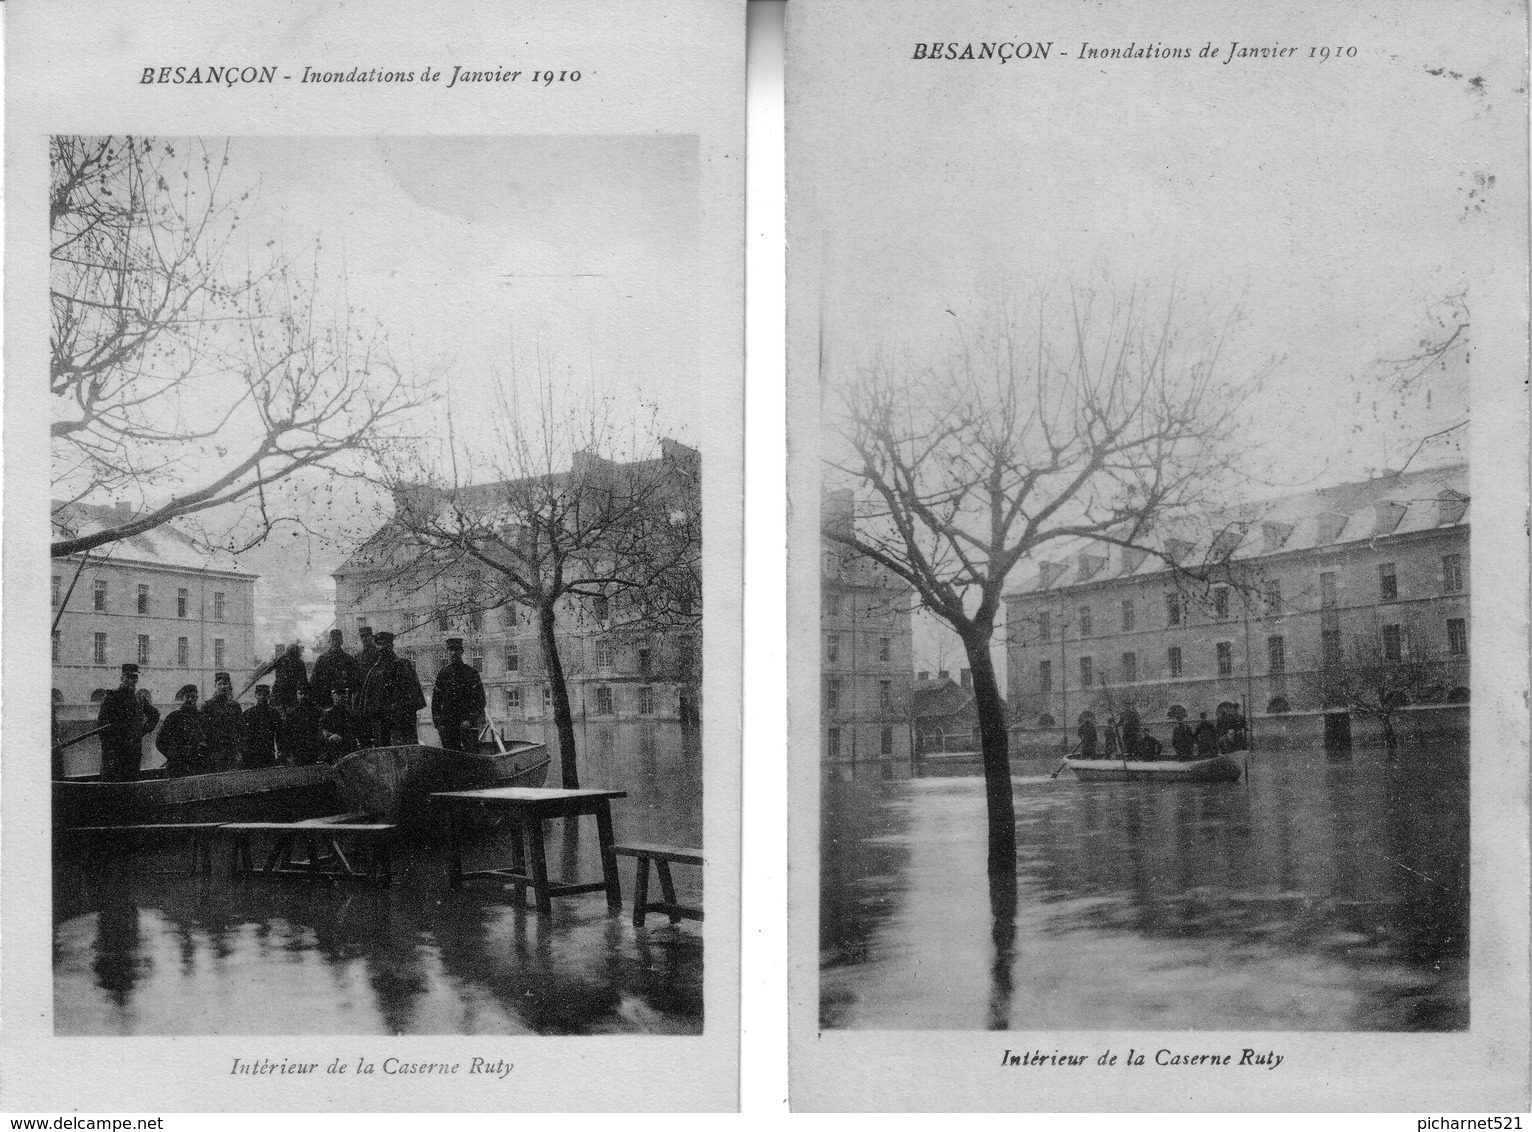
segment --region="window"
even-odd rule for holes
[[[1230,608],[1230,589],[1226,586],[1218,586],[1213,589],[1214,616],[1219,619],[1225,619],[1229,616]]]
[[[51,581],[51,603],[54,608],[58,607],[61,602],[61,579],[59,575],[53,575]]]
[[[60,632],[55,630],[51,635],[51,661],[54,665],[59,663],[60,649]]]
[[[829,616],[840,616],[842,609],[842,595],[838,593],[825,594],[825,613]]]
[[[1392,663],[1399,663],[1402,659],[1402,643],[1400,627],[1398,624],[1387,624],[1382,627],[1382,646],[1385,660]]]
[[[1463,579],[1462,556],[1458,554],[1444,555],[1442,560],[1443,574],[1443,591],[1450,593],[1461,592],[1463,588]]]
[[[1181,625],[1183,617],[1183,602],[1182,595],[1178,593],[1170,593],[1165,595],[1167,625],[1172,627]]]
[[[655,702],[654,687],[647,685],[641,685],[638,690],[638,710],[640,715],[652,715],[655,711]]]
[[[833,678],[827,681],[825,704],[826,710],[832,713],[839,712],[840,705],[841,679]]]
[[[604,595],[595,595],[592,600],[592,609],[595,619],[599,621],[606,621],[609,617],[609,599]]]
[[[188,615],[189,590],[185,588],[178,588],[177,593],[177,617],[184,620]]]
[[[593,665],[598,668],[611,668],[613,663],[613,653],[611,641],[604,639],[598,639],[594,642],[593,653]]]
[[[1121,680],[1125,683],[1137,682],[1138,677],[1136,652],[1124,652],[1121,658]]]
[[[1132,631],[1135,627],[1136,614],[1133,599],[1126,599],[1121,602],[1121,625],[1124,632]]]
[[[1083,656],[1079,658],[1080,684],[1083,687],[1089,687],[1093,681],[1093,658],[1089,656]]]
[[[137,663],[141,665],[148,665],[150,662],[150,639],[148,635],[141,634],[137,636],[137,644],[136,655]]]
[[[522,689],[518,687],[507,687],[504,691],[504,697],[505,707],[508,713],[519,713],[522,708]]]
[[[1461,618],[1452,618],[1447,620],[1448,649],[1449,655],[1459,657],[1468,655],[1466,632],[1466,620]]]
[[[1219,676],[1231,676],[1233,671],[1232,654],[1232,645],[1228,642],[1217,642],[1216,647],[1217,671]]]
[[[1279,673],[1285,671],[1285,640],[1283,636],[1275,635],[1267,638],[1269,671],[1273,673]]]
[[[484,662],[484,658],[482,655],[470,656],[468,660],[468,665],[476,671],[482,673],[485,667]]]
[[[505,669],[507,673],[514,673],[519,672],[519,652],[516,646],[512,645],[506,647],[504,654]]]
[[[1379,576],[1379,601],[1388,602],[1396,601],[1398,597],[1397,572],[1395,563],[1381,563],[1378,568]]]
[[[1324,572],[1319,575],[1322,608],[1334,608],[1337,604],[1337,575],[1333,572]]]
[[[215,621],[221,622],[225,620],[226,606],[226,596],[224,592],[215,591],[213,595],[213,617]]]
[[[1265,586],[1265,611],[1268,616],[1280,616],[1283,611],[1283,601],[1281,583],[1279,579],[1268,579]]]
[[[225,646],[225,640],[222,638],[214,638],[213,644],[214,648],[214,667],[217,669],[223,669],[226,663]]]
[[[500,616],[500,621],[503,627],[510,628],[516,626],[516,608],[512,605],[502,606],[499,612]]]
[[[637,649],[637,663],[639,674],[648,675],[652,672],[652,650],[648,647],[641,647]]]
[[[468,627],[471,632],[478,632],[482,630],[483,626],[483,616],[482,611],[474,610],[469,614],[468,621]]]
[[[892,711],[893,704],[892,699],[892,681],[882,679],[879,683],[879,704],[880,712],[886,714]]]
[[[1039,661],[1038,670],[1038,682],[1040,693],[1052,693],[1052,681],[1051,662],[1047,660]]]
[[[839,647],[839,634],[829,634],[826,639],[826,647],[825,654],[826,662],[832,664],[838,662]]]
[[[544,711],[551,710],[553,701],[551,686],[550,688],[545,686],[542,691],[542,703]]]
[[[103,580],[96,580],[93,585],[93,610],[98,611],[105,611],[107,607],[107,582]]]
[[[1326,667],[1338,667],[1341,662],[1341,635],[1339,630],[1324,630],[1321,634],[1321,664]]]
[[[98,664],[103,664],[107,662],[107,633],[96,632],[93,639],[93,663]]]
[[[596,715],[613,715],[613,693],[611,687],[603,685],[596,688]]]
[[[1183,669],[1182,650],[1178,647],[1170,647],[1167,652],[1167,662],[1169,677],[1182,677]]]
[[[1037,616],[1038,636],[1039,642],[1048,642],[1051,638],[1051,611],[1040,611]]]
[[[1092,620],[1090,607],[1086,606],[1080,606],[1078,612],[1078,624],[1079,636],[1083,638],[1088,637],[1092,634]]]
[[[141,584],[137,586],[136,597],[136,612],[141,615],[149,614],[149,586]]]
[[[189,637],[182,636],[177,638],[177,666],[183,668],[189,667]]]
[[[828,728],[827,735],[827,749],[828,757],[832,759],[836,759],[840,756],[841,737],[841,733],[840,729],[836,727]]]
[[[880,754],[884,756],[891,756],[894,752],[894,729],[890,726],[885,726],[881,728],[880,737]]]
[[[449,632],[451,629],[451,619],[449,614],[445,612],[437,612],[437,627],[439,632]]]
[[[888,662],[891,658],[891,638],[887,637],[880,637],[878,641],[878,660],[881,662]]]

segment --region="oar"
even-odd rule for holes
[[[1068,753],[1058,766],[1050,776],[1050,778],[1057,778],[1058,776],[1068,763],[1069,756]]]
[[[102,733],[111,728],[113,724],[105,724],[61,742],[52,746],[52,752],[56,754],[84,740]]]

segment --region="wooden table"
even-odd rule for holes
[[[464,880],[491,879],[514,882],[519,900],[531,886],[539,913],[551,914],[551,897],[605,890],[610,913],[621,911],[621,893],[610,809],[611,799],[626,797],[626,792],[612,790],[503,787],[435,793],[430,796],[443,820],[447,837],[449,885],[457,889]],[[574,818],[587,815],[596,817],[603,877],[600,882],[572,883],[568,879],[549,880],[542,823],[557,817]],[[506,817],[512,827],[512,867],[463,871],[462,847],[465,819],[477,811],[486,811]]]

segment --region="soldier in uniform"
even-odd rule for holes
[[[277,739],[282,718],[270,703],[271,688],[263,683],[254,688],[256,703],[245,711],[241,719],[242,729],[242,767],[252,769],[274,766],[277,758]]]
[[[309,684],[307,669],[302,657],[303,647],[299,642],[293,642],[273,665],[274,677],[272,696],[272,706],[279,712],[285,715],[297,702],[299,687],[307,688]]]
[[[142,738],[156,727],[160,720],[160,712],[151,704],[147,691],[137,689],[139,670],[136,664],[126,663],[121,666],[121,685],[103,698],[98,714],[97,726],[109,726],[100,739],[102,758],[101,775],[102,781],[133,781],[138,777],[142,760]]]
[[[186,684],[178,692],[176,698],[180,706],[165,717],[156,737],[156,747],[166,759],[166,775],[174,778],[203,773],[206,748],[201,719],[198,712],[198,690],[196,684]]]
[[[313,702],[310,687],[305,683],[297,687],[297,701],[293,708],[282,718],[278,733],[278,745],[286,762],[294,766],[310,765],[319,762],[326,752],[320,726],[320,710]]]
[[[418,744],[416,714],[427,705],[414,666],[409,660],[398,656],[393,652],[394,633],[384,631],[376,634],[377,658],[364,678],[360,699],[365,724],[370,727],[374,746]]]
[[[331,706],[323,710],[320,719],[320,726],[326,749],[326,758],[333,762],[363,747],[368,742],[361,729],[359,717],[351,708],[352,690],[350,685],[342,681],[333,686],[333,701]]]
[[[448,750],[468,752],[475,749],[479,721],[484,713],[486,700],[480,674],[463,661],[464,640],[454,637],[445,641],[450,659],[437,673],[431,701],[432,721],[438,732],[442,747]]]
[[[329,632],[330,648],[315,660],[310,683],[315,703],[323,710],[333,705],[336,687],[341,683],[354,690],[360,683],[357,661],[343,649],[343,633],[338,627]]]
[[[362,647],[356,659],[357,665],[356,681],[352,686],[353,695],[359,697],[366,677],[378,657],[378,649],[373,636],[373,631],[370,626],[362,625],[358,631]]]
[[[201,706],[202,728],[207,750],[205,771],[221,771],[235,769],[239,763],[243,741],[242,711],[233,697],[232,681],[229,672],[216,672],[214,678],[215,694]]]

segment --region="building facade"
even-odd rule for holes
[[[914,594],[908,585],[885,569],[827,537],[821,547],[821,713],[822,759],[831,762],[910,758],[913,726],[911,703]],[[823,522],[829,530],[852,523],[852,495],[845,491],[828,493],[824,500]]]
[[[348,559],[336,573],[336,622],[354,652],[363,626],[396,634],[395,651],[413,661],[428,695],[436,674],[446,662],[446,639],[461,636],[465,642],[464,661],[479,672],[486,690],[488,716],[496,723],[552,725],[552,695],[533,609],[507,600],[493,582],[493,571],[457,566],[449,575],[428,580],[377,568],[377,546],[398,536],[387,526]],[[624,613],[619,597],[568,595],[556,606],[556,645],[575,721],[671,720],[692,723],[700,719],[701,657],[700,589],[694,601],[683,597],[684,614],[654,624]],[[666,439],[659,460],[620,465],[625,472],[656,476],[669,485],[664,506],[694,525],[700,518],[700,455],[696,450]],[[491,496],[503,485],[487,484],[469,490]]]
[[[928,671],[919,672],[912,690],[915,754],[970,753],[976,758],[981,757],[982,745],[977,707],[972,687],[971,670],[963,667],[959,674],[959,681],[953,682],[948,671],[939,671],[934,681]],[[1003,703],[1003,709],[1009,718],[1009,707]]]
[[[1185,539],[1166,538],[1162,553],[1185,569],[1172,570],[1161,557],[1098,543],[1080,546],[1066,559],[1038,562],[1006,598],[1008,688],[1017,745],[1059,745],[1066,741],[1080,712],[1089,708],[1099,718],[1132,703],[1153,730],[1168,731],[1167,713],[1179,705],[1194,722],[1202,711],[1213,719],[1220,704],[1237,706],[1251,719],[1254,743],[1348,740],[1354,722],[1360,742],[1375,740],[1381,725],[1355,706],[1370,679],[1396,702],[1405,734],[1466,727],[1469,674],[1469,539],[1467,466],[1458,465],[1348,484],[1276,500],[1236,515],[1214,517]]]
[[[129,661],[140,665],[140,683],[162,709],[173,707],[176,690],[190,682],[205,696],[212,694],[214,672],[228,671],[239,689],[258,663],[255,640],[255,574],[241,570],[229,557],[201,548],[168,523],[145,533],[115,542],[85,555],[52,561],[52,667],[54,698],[62,722],[94,719],[100,699],[120,682],[120,665]],[[87,503],[54,506],[54,535],[85,534],[119,524],[132,513]]]

